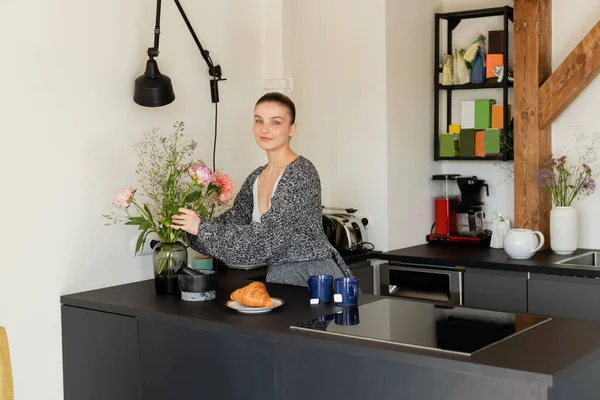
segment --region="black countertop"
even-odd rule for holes
[[[290,330],[290,325],[335,312],[337,308],[331,304],[309,305],[309,293],[306,288],[285,285],[267,284],[270,296],[284,298],[285,304],[270,313],[258,315],[244,315],[226,307],[225,303],[232,291],[247,284],[252,280],[264,278],[265,269],[247,271],[224,269],[217,272],[219,286],[216,299],[208,302],[190,303],[181,301],[178,296],[155,295],[153,279],[139,282],[61,296],[61,304],[77,307],[135,317],[195,326],[202,328],[259,336],[291,343],[297,341],[312,346],[334,349],[359,356],[469,373],[497,376],[509,379],[532,381],[551,386],[553,378],[562,371],[585,362],[586,357],[600,357],[600,323],[575,319],[555,318],[544,324],[475,354],[470,357],[436,352],[428,350],[329,335],[319,335]],[[358,304],[368,304],[382,297],[362,293]]]
[[[355,264],[372,259],[376,259],[378,255],[382,253],[381,251],[377,250],[357,250],[353,251],[340,252],[340,254],[344,260],[349,266],[352,270],[352,264]]]
[[[377,258],[390,261],[421,264],[427,264],[437,266],[459,266],[469,268],[476,268],[511,271],[593,277],[600,277],[600,268],[593,267],[578,266],[555,264],[559,261],[595,250],[585,249],[578,249],[573,255],[563,256],[555,254],[549,249],[539,251],[531,258],[527,260],[511,259],[503,249],[498,249],[452,245],[425,244],[386,252],[379,254]]]

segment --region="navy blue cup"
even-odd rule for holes
[[[319,303],[323,303],[330,302],[332,297],[332,290],[333,276],[329,275],[313,275],[308,278],[308,288],[311,294],[311,299],[318,299]]]
[[[318,321],[323,322],[328,322],[334,320],[334,315],[332,314],[327,314],[329,315],[322,316],[317,318]]]
[[[335,317],[335,324],[343,326],[350,326],[357,325],[360,323],[358,307],[354,306],[355,307],[346,307],[341,311],[336,313],[334,319]]]
[[[336,278],[334,282],[334,300],[336,305],[345,306],[352,306],[357,305],[359,292],[358,289],[358,279],[354,277],[348,277],[344,278]]]

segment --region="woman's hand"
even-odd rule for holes
[[[172,217],[173,225],[172,223],[171,228],[176,229],[180,229],[185,231],[193,235],[198,235],[198,226],[200,222],[199,216],[192,210],[184,208],[179,208],[178,211],[182,214],[174,215]]]

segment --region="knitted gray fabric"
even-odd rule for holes
[[[254,181],[266,166],[262,166],[253,171],[246,179],[231,208],[213,221],[200,221],[197,236],[190,235],[190,244],[193,249],[201,253],[208,254],[228,264],[237,265],[251,265],[266,262],[270,267],[277,265],[280,272],[289,271],[290,277],[304,274],[296,274],[293,268],[307,268],[305,261],[333,259],[344,276],[353,276],[337,251],[329,242],[324,232],[322,222],[321,187],[319,175],[313,164],[300,155],[288,165],[282,174],[276,190],[272,197],[270,209],[262,215],[260,224],[252,221],[253,199],[252,186]]]
[[[335,278],[342,278],[346,276],[336,263],[332,257],[324,260],[315,260],[273,265],[269,265],[266,277],[266,281],[272,283],[279,283],[300,286],[307,286],[308,278],[312,275],[331,275]]]

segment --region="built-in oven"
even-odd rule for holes
[[[459,267],[447,267],[434,265],[388,262],[380,265],[380,294],[384,296],[433,301],[437,303],[444,303],[450,305],[463,305],[463,269]]]

